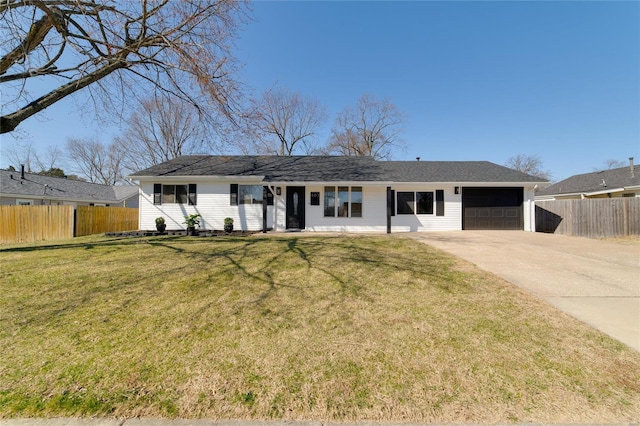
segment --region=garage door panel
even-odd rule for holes
[[[463,206],[463,229],[475,230],[492,229],[500,230],[523,229],[523,188],[492,188],[486,187],[484,188],[463,188],[462,200]]]

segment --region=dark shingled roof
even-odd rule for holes
[[[632,177],[630,166],[619,168],[575,175],[549,186],[543,190],[537,192],[535,196],[542,196],[566,194],[600,192],[608,190],[620,189],[625,187],[640,186],[640,166],[636,165],[634,168],[634,177]]]
[[[266,181],[378,181],[383,171],[378,162],[369,157],[308,156],[182,156],[131,175],[132,178],[144,176],[172,177],[181,176],[264,176]]]
[[[120,202],[138,194],[138,188],[134,186],[112,186],[96,184],[83,181],[25,173],[25,179],[21,179],[21,171],[0,170],[0,193],[4,196],[23,196],[27,198],[40,198],[106,203]]]
[[[141,177],[215,176],[265,176],[265,182],[330,182],[334,181],[375,182],[524,182],[539,183],[545,180],[485,161],[470,162],[440,161],[377,161],[370,157],[326,156],[182,156],[131,175],[132,178]]]
[[[525,174],[509,168],[486,161],[389,161],[382,163],[388,174],[390,180],[397,182],[505,182],[540,183],[546,180]]]

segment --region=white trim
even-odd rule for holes
[[[32,199],[16,199],[16,205],[34,205],[34,200]]]

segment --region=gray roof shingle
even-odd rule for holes
[[[185,176],[240,176],[244,177],[257,176],[264,176],[265,181],[377,181],[383,171],[374,159],[366,157],[308,156],[183,156],[138,172],[131,175],[132,178],[146,176],[170,177]]]
[[[480,161],[377,161],[370,157],[326,156],[183,156],[132,174],[132,178],[143,177],[214,176],[264,176],[265,182],[334,182],[339,181],[372,182],[503,182],[542,183],[544,180],[490,162]]]
[[[486,161],[390,161],[382,163],[387,170],[390,180],[397,182],[482,182],[506,182],[537,183],[544,182],[544,179],[525,174],[509,168]]]
[[[635,186],[640,186],[640,166],[634,165],[634,173],[632,178],[630,166],[619,168],[575,175],[554,184],[536,193],[536,196],[545,196],[565,194],[586,193],[598,192]]]
[[[32,198],[47,198],[61,200],[71,200],[78,201],[116,203],[137,195],[139,189],[135,186],[112,186],[96,184],[84,181],[25,173],[25,179],[21,179],[21,173],[17,171],[0,170],[0,194],[4,196],[22,196]]]

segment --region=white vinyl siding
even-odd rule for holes
[[[155,229],[155,218],[161,216],[165,218],[168,230],[186,229],[184,222],[184,217],[190,214],[201,214],[200,228],[212,230],[222,230],[224,226],[224,218],[229,217],[234,218],[234,230],[258,231],[262,229],[262,204],[252,204],[230,205],[229,201],[230,193],[230,183],[197,183],[197,205],[177,204],[169,204],[153,205],[153,183],[141,183],[140,214],[140,228],[148,230]],[[273,207],[269,206],[268,212],[272,213]],[[268,221],[270,227],[272,221]]]

